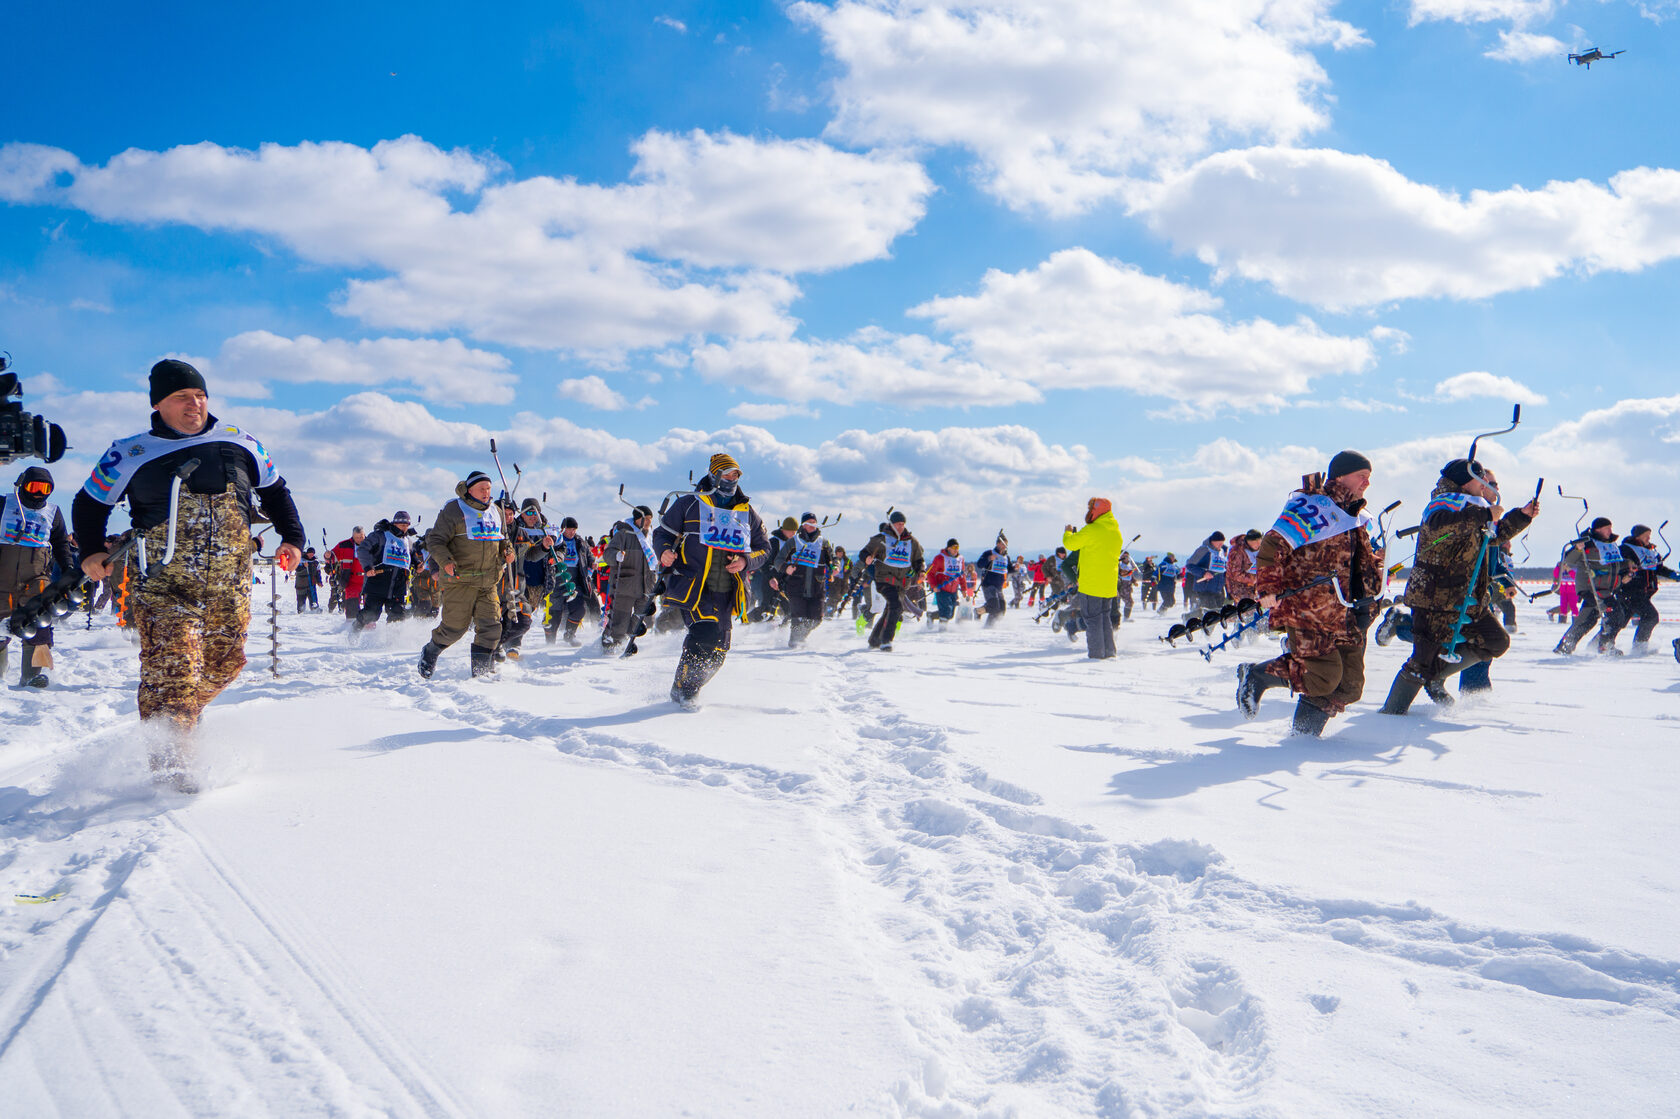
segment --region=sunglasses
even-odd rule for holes
[[[23,484],[22,491],[32,495],[50,495],[53,491],[53,486],[51,482],[39,480],[32,480]]]

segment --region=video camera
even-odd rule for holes
[[[10,371],[11,355],[0,351],[0,466],[22,458],[38,457],[49,463],[59,461],[67,447],[63,428],[39,416],[24,412],[21,401],[22,387],[18,374]]]

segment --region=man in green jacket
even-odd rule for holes
[[[1108,499],[1094,496],[1088,503],[1084,526],[1076,531],[1072,525],[1065,526],[1063,545],[1069,552],[1079,554],[1077,590],[1090,659],[1108,659],[1116,656],[1112,613],[1118,593],[1118,565],[1124,541]]]
[[[440,623],[421,652],[418,667],[421,677],[431,678],[439,654],[473,627],[476,631],[471,651],[471,674],[476,677],[494,673],[494,654],[502,632],[502,609],[498,588],[507,566],[514,558],[502,509],[491,503],[492,480],[481,471],[475,471],[456,487],[457,499],[442,507],[425,537],[426,551],[438,569],[442,595]]]

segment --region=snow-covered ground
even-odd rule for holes
[[[1613,661],[1550,655],[1559,632],[1530,607],[1491,697],[1398,720],[1375,713],[1405,647],[1371,650],[1366,701],[1317,741],[1282,738],[1293,703],[1273,693],[1254,724],[1233,711],[1233,665],[1271,651],[1270,641],[1211,661],[1157,642],[1167,623],[1150,615],[1121,630],[1119,659],[1097,664],[1021,611],[995,629],[907,630],[892,654],[870,653],[848,623],[828,623],[803,651],[785,650],[785,629],[739,628],[732,657],[692,715],[665,700],[678,637],[653,638],[628,662],[541,643],[493,684],[467,680],[464,642],[426,685],[411,668],[428,624],[383,625],[353,647],[336,618],[283,614],[282,677],[268,674],[267,595],[259,591],[248,669],[205,718],[206,791],[193,799],[152,790],[135,728],[135,651],[106,619],[65,624],[50,692],[5,691],[0,737],[0,1116],[931,1116],[1657,1116],[1677,1113],[1680,1033],[1680,667],[1667,655]]]

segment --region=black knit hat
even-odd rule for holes
[[[1628,538],[1636,538],[1652,531],[1649,526],[1642,524],[1634,524],[1627,534]]]
[[[946,548],[955,547],[960,547],[958,540],[956,538],[952,538],[947,541]]]
[[[1216,530],[1207,538],[1209,542],[1217,541],[1224,542],[1226,538],[1222,531],[1218,531]]]
[[[165,359],[156,363],[150,370],[150,402],[153,407],[175,392],[185,389],[196,389],[207,392],[206,384],[201,373],[189,363],[176,359]]]
[[[399,510],[392,515],[391,524],[411,524],[411,519],[407,511]]]
[[[566,516],[561,523],[561,529],[569,528],[575,530],[579,528],[579,523],[573,516]]]
[[[522,513],[531,512],[541,514],[541,507],[537,498],[533,497],[528,497],[522,501],[520,507]]]
[[[1595,530],[1606,527],[1612,527],[1612,522],[1609,518],[1600,516],[1596,518],[1591,522],[1590,529]]]
[[[465,480],[464,487],[470,489],[480,482],[490,482],[491,480],[487,474],[481,471],[475,470],[469,474]]]
[[[819,520],[814,512],[805,512],[801,515],[800,522],[803,523],[809,521],[813,522]]]
[[[1483,475],[1483,468],[1479,461],[1460,458],[1449,461],[1441,470],[1441,476],[1455,485],[1462,487],[1474,479],[1481,479]]]
[[[1372,462],[1361,453],[1351,450],[1345,450],[1338,453],[1330,460],[1327,472],[1327,479],[1332,480],[1362,470],[1372,470]]]
[[[903,524],[907,523],[906,515],[900,511],[893,511],[889,517],[889,522],[893,524]]]

